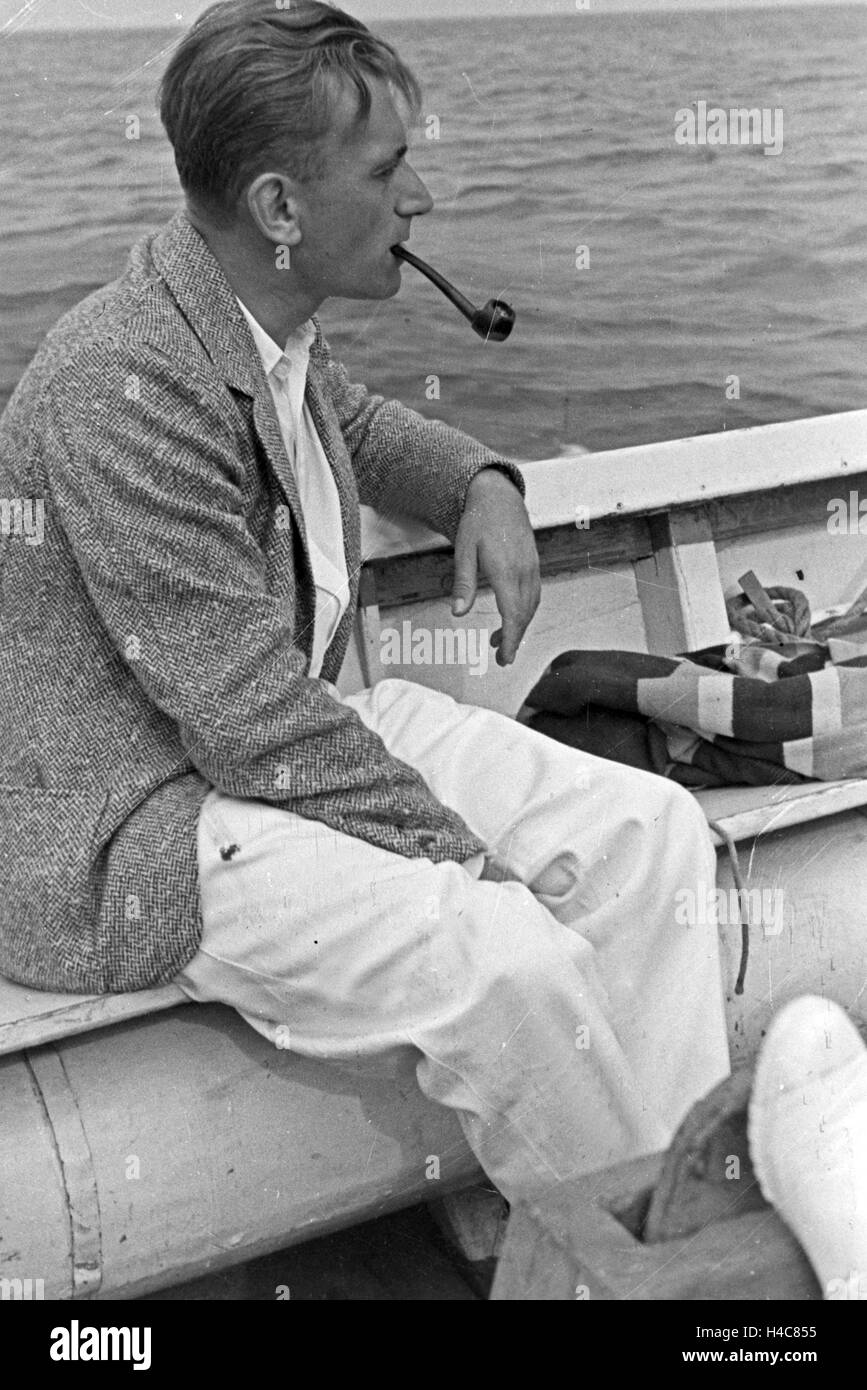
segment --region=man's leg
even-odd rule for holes
[[[205,929],[202,948],[178,978],[192,998],[230,1003],[279,1045],[308,1056],[355,1064],[410,1046],[419,1052],[418,1082],[429,1097],[456,1110],[480,1162],[506,1197],[662,1145],[668,1133],[645,1102],[606,1015],[609,1006],[595,969],[593,949],[580,936],[558,923],[522,884],[477,882],[458,864],[405,859],[271,806],[210,794],[200,817],[201,890]],[[220,853],[230,845],[238,846],[229,859]]]
[[[717,928],[682,924],[690,904],[706,903],[715,886],[716,857],[703,812],[689,792],[665,779],[571,749],[490,710],[456,703],[450,696],[410,682],[389,679],[347,700],[394,753],[418,769],[439,799],[454,808],[556,918],[593,945],[596,968],[606,994],[608,1015],[646,1102],[672,1132],[693,1103],[729,1073],[729,1061]]]
[[[479,883],[460,865],[405,859],[276,808],[211,794],[200,819],[200,866],[205,934],[201,951],[179,978],[192,997],[230,1002],[277,1041],[306,1055],[349,1061],[409,1045],[419,1050],[418,1081],[429,1096],[456,1109],[481,1163],[506,1195],[664,1145],[683,1110],[727,1071],[717,956],[695,929],[674,926],[674,886],[697,887],[712,869],[710,845],[687,795],[657,779],[623,771],[639,781],[625,786],[616,767],[557,746],[511,722],[401,682],[388,682],[351,700],[397,755],[418,766],[435,791],[489,841],[495,840],[527,882]],[[550,753],[570,759],[556,777]],[[592,784],[605,772],[605,796]],[[661,861],[670,840],[672,867]]]

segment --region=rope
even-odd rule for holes
[[[741,956],[739,969],[734,991],[736,995],[742,995],[749,958],[749,924],[746,908],[748,902],[746,889],[741,871],[737,849],[729,831],[719,822],[709,820],[708,825],[722,840],[729,857],[733,876],[738,892],[738,900],[741,931]]]

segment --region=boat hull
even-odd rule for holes
[[[740,928],[733,924],[722,925],[720,934],[732,1063],[749,1060],[755,1055],[773,1014],[788,1000],[808,992],[836,1000],[856,1022],[867,1023],[867,813],[853,810],[744,841],[739,847],[739,857],[749,873],[747,888],[762,893],[767,921],[750,929],[750,955],[743,995],[733,993],[741,952]],[[720,852],[717,883],[728,903],[735,886],[727,854]]]
[[[479,1172],[456,1117],[422,1097],[410,1057],[387,1073],[361,1075],[276,1050],[227,1007],[188,1004],[175,1010],[0,1059],[0,1279],[28,1281],[49,1299],[134,1297],[446,1192],[471,1181]],[[0,1284],[0,1297],[18,1297],[15,1284]]]

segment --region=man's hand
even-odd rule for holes
[[[490,466],[476,474],[469,486],[455,542],[455,577],[452,595],[452,615],[461,617],[473,608],[480,569],[493,589],[503,626],[491,636],[491,645],[497,649],[496,663],[504,667],[513,661],[525,632],[539,604],[541,593],[538,554],[534,535],[521,494],[504,472]]]
[[[479,877],[479,881],[505,882],[510,881],[522,882],[518,874],[511,869],[505,859],[494,852],[489,852],[485,857],[485,861]]]

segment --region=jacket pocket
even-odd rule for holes
[[[99,989],[101,972],[96,949],[97,907],[94,870],[100,821],[108,797],[104,790],[27,787],[0,785],[0,971],[19,982],[50,989],[83,990]]]

